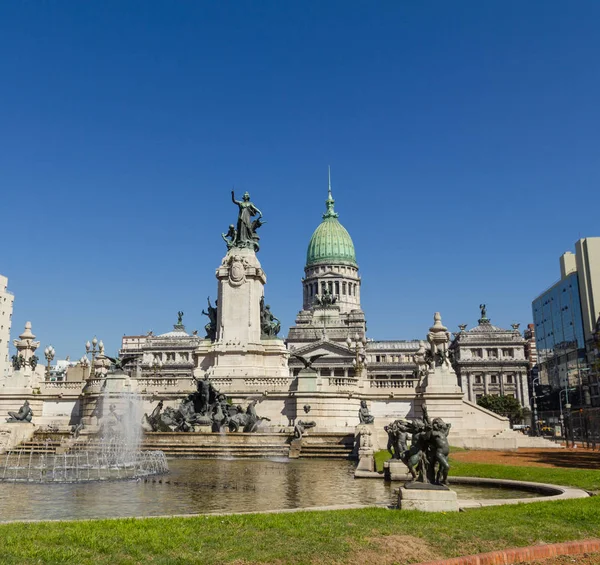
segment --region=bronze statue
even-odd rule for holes
[[[430,421],[426,406],[422,405],[423,415],[422,419],[416,419],[411,422],[397,421],[401,427],[412,434],[411,445],[408,450],[404,450],[400,457],[407,467],[414,481],[439,485],[446,485],[448,480],[448,473],[450,466],[448,461],[449,449],[448,436],[451,426],[438,417]],[[389,425],[386,430],[390,438],[387,449],[392,452],[390,448],[391,432]],[[403,446],[399,445],[393,452],[394,458]]]
[[[481,318],[482,319],[486,319],[486,304],[480,304]]]
[[[446,424],[439,418],[435,418],[431,423],[431,430],[428,437],[428,449],[427,453],[428,465],[428,479],[431,484],[447,484],[448,471],[450,467],[448,461],[449,450],[448,435],[450,430],[451,424]]]
[[[249,193],[245,192],[241,201],[236,201],[234,191],[231,191],[232,202],[237,205],[239,209],[236,229],[235,244],[236,247],[247,248],[258,250],[258,237],[255,230],[262,225],[261,219],[262,215],[261,211],[251,202]],[[251,218],[258,215],[258,219],[253,222]]]
[[[333,295],[330,291],[328,287],[325,287],[324,291],[322,295],[315,295],[315,301],[318,305],[326,308],[333,305],[337,302],[337,296]]]
[[[308,359],[302,356],[292,353],[291,355],[301,361],[304,365],[304,369],[313,369],[313,365],[316,361],[318,359],[327,355],[328,354],[319,354],[312,356]]]
[[[184,312],[182,311],[178,311],[178,316],[177,325],[183,325],[183,320]]]
[[[202,311],[201,313],[209,318],[209,323],[205,325],[206,337],[212,341],[216,341],[217,325],[218,302],[216,299],[214,308],[211,304],[210,297],[207,298],[208,304],[208,312]]]
[[[297,420],[294,429],[294,439],[302,439],[304,432],[308,429],[316,426],[316,422],[312,421],[307,421]]]
[[[234,225],[230,223],[227,233],[221,233],[223,239],[226,243],[228,250],[232,248],[235,244],[237,236],[237,231]]]
[[[269,305],[265,305],[264,300],[264,296],[262,296],[260,302],[261,335],[262,338],[273,338],[277,336],[281,328],[280,320],[274,316],[271,311]]]
[[[366,400],[361,400],[361,407],[358,413],[360,424],[372,424],[374,421],[374,417],[370,414],[368,409]]]
[[[29,362],[30,366],[32,369],[34,371],[38,363],[39,359],[36,355],[34,355],[30,358]]]
[[[16,371],[26,366],[26,361],[23,355],[21,354],[16,354],[11,357],[13,367]]]
[[[395,459],[401,460],[407,450],[408,429],[406,421],[396,420],[384,428],[388,435],[388,440],[387,449],[390,454]]]
[[[8,411],[9,418],[6,419],[6,422],[12,423],[17,422],[26,422],[28,423],[32,421],[33,413],[30,407],[28,400],[25,400],[24,404],[20,408],[18,412]]]

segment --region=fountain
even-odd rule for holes
[[[72,444],[61,453],[35,453],[31,450],[18,449],[8,451],[4,457],[4,462],[0,464],[0,481],[9,482],[63,483],[74,483],[94,481],[138,479],[168,472],[168,466],[165,454],[161,451],[140,451],[142,430],[140,424],[140,399],[138,395],[128,392],[117,394],[109,394],[107,387],[96,408],[99,430],[96,438],[80,444],[77,438],[81,429],[77,429]],[[125,409],[120,416],[117,412],[117,405]],[[108,401],[114,401],[109,404],[108,412],[103,411]]]

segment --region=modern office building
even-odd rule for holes
[[[562,255],[560,259],[561,279],[537,297],[532,303],[532,307],[538,359],[538,372],[541,384],[550,385],[554,388],[577,387],[587,390],[592,380],[589,364],[589,352],[592,347],[595,326],[598,315],[596,310],[600,305],[600,237],[580,239],[575,245],[575,254],[568,252]]]

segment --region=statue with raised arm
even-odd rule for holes
[[[8,411],[9,418],[6,419],[6,422],[12,423],[17,422],[31,422],[33,414],[27,399],[17,412]]]
[[[206,313],[203,309],[201,313],[209,318],[209,323],[205,325],[206,337],[212,341],[216,341],[217,323],[217,317],[218,301],[215,301],[215,306],[213,307],[210,300],[210,297],[207,298],[208,304],[208,310]]]
[[[233,203],[237,205],[239,209],[236,230],[235,241],[234,245],[237,247],[254,249],[256,252],[258,249],[258,238],[256,231],[262,224],[262,213],[250,200],[249,192],[245,192],[241,201],[236,201],[234,190],[231,193]],[[256,220],[252,221],[253,216],[259,216]]]
[[[178,311],[178,316],[177,325],[183,325],[183,318],[184,312],[182,311]]]

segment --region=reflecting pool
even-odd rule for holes
[[[169,474],[135,481],[93,482],[74,484],[40,484],[0,483],[0,520],[63,519],[169,515],[176,514],[258,511],[344,504],[375,504],[388,505],[396,503],[393,491],[400,483],[390,484],[378,479],[354,479],[355,462],[340,460],[297,459],[239,459],[233,460],[169,459]],[[522,498],[536,496],[530,493],[505,489],[453,485],[460,499],[477,498]]]

